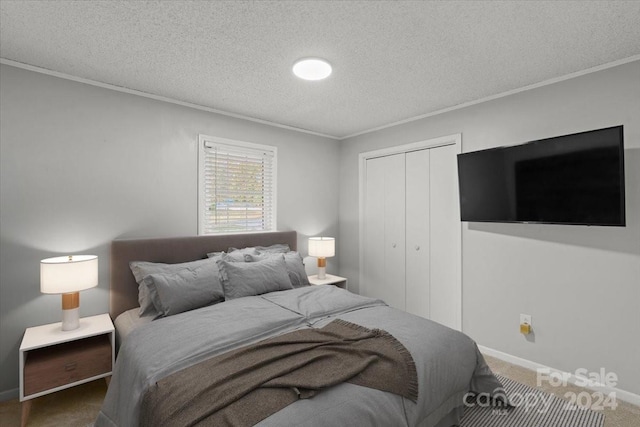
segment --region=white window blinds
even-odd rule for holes
[[[199,141],[199,234],[231,233],[267,231],[276,230],[276,147],[261,145],[200,135]]]

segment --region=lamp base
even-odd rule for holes
[[[326,278],[326,267],[318,267],[318,271],[317,278],[320,280],[325,280]]]
[[[324,257],[318,257],[317,262],[318,270],[317,279],[322,280],[326,279],[326,258]]]
[[[79,328],[79,308],[74,308],[76,309],[63,310],[62,329],[64,331],[70,331]]]
[[[62,325],[61,329],[64,331],[70,331],[79,328],[79,292],[72,293],[62,294],[62,311],[63,315],[62,320]]]

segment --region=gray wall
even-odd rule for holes
[[[345,140],[341,145],[339,246],[341,275],[349,278],[353,290],[358,287],[358,153],[461,132],[463,152],[526,142],[531,140],[624,124],[626,181],[627,226],[622,228],[550,225],[462,223],[463,281],[463,330],[481,345],[545,365],[573,373],[579,367],[595,373],[602,367],[619,375],[618,388],[640,394],[640,221],[640,61],[613,68]],[[532,314],[535,335],[527,339],[518,333],[519,313]]]
[[[99,256],[100,282],[98,287],[81,293],[81,317],[108,312],[108,290],[109,242],[116,238],[191,235],[197,234],[197,141],[199,133],[278,146],[278,230],[298,230],[301,253],[306,254],[306,235],[337,235],[339,145],[337,141],[220,115],[2,65],[0,78],[0,400],[17,396],[18,378],[18,350],[25,327],[60,321],[60,296],[39,293],[39,261],[46,257],[71,253],[92,253]],[[337,273],[337,257],[329,260],[328,271]],[[308,259],[307,264],[313,273],[315,259]]]

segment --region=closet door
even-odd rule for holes
[[[430,287],[431,305],[430,319],[460,331],[461,293],[460,283],[461,277],[461,228],[459,210],[456,155],[458,147],[451,145],[435,148],[430,150],[431,207],[430,224],[431,233],[430,237],[432,250],[431,255]]]
[[[384,251],[385,241],[383,232],[385,223],[384,214],[385,209],[383,192],[385,179],[385,157],[367,160],[365,181],[363,246],[363,270],[362,275],[363,281],[360,285],[360,293],[365,296],[375,298],[381,298],[384,291],[384,280],[385,272]]]
[[[399,154],[366,160],[366,169],[364,223],[364,281],[361,285],[361,291],[364,295],[381,299],[391,306],[405,311],[405,154]]]
[[[386,157],[388,163],[386,169],[384,194],[385,192],[385,245],[384,249],[385,255],[385,296],[384,300],[392,307],[405,310],[406,291],[405,286],[405,168],[405,154],[399,154]]]
[[[393,151],[383,150],[362,154],[361,197],[362,202],[361,265],[360,294],[385,300],[391,306],[427,318],[459,330],[461,326],[461,232],[459,209],[457,171],[457,157],[460,145],[460,134],[396,147]]]
[[[430,255],[430,150],[424,150],[406,153],[406,288],[406,311],[430,319],[430,270],[431,266]]]

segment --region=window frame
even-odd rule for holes
[[[255,143],[199,134],[198,139],[198,205],[197,209],[198,213],[198,235],[214,235],[237,234],[243,234],[265,232],[277,230],[277,147],[269,145]],[[206,186],[205,177],[206,143],[220,144],[247,150],[252,150],[272,153],[272,179],[271,184],[272,188],[270,196],[272,200],[271,215],[272,216],[271,227],[261,230],[223,231],[211,233],[205,233],[206,227],[206,209],[205,192]]]

